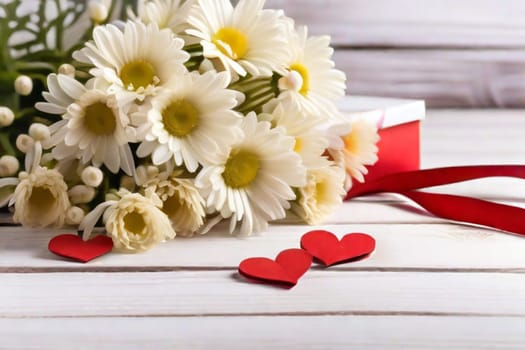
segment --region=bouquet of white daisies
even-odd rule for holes
[[[308,36],[306,27],[298,26],[280,10],[263,9],[265,0],[241,0],[234,6],[227,0],[142,0],[116,18],[115,4],[107,0],[90,1],[83,11],[88,14],[93,25],[70,50],[72,55],[44,62],[58,68],[41,79],[42,100],[35,104],[37,112],[24,124],[28,132],[14,136],[6,137],[20,114],[6,105],[0,108],[0,129],[4,139],[0,161],[0,204],[12,207],[14,221],[32,227],[57,227],[74,224],[88,238],[97,224],[104,226],[116,249],[129,252],[145,251],[157,243],[176,237],[207,233],[216,223],[228,220],[230,232],[245,235],[264,231],[270,221],[282,219],[291,211],[310,224],[320,223],[341,203],[354,178],[362,182],[366,167],[377,161],[375,145],[378,139],[376,127],[364,120],[348,121],[341,116],[335,102],[345,94],[345,74],[334,68],[329,38],[325,36]],[[31,75],[15,74],[14,89],[19,95],[34,94]],[[24,163],[24,171],[19,170],[17,155]]]

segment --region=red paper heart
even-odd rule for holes
[[[299,278],[310,268],[312,261],[312,256],[308,253],[301,249],[287,249],[278,254],[275,261],[268,258],[261,257],[249,258],[242,261],[239,266],[239,273],[247,277],[256,279],[267,282],[280,283],[288,284],[292,286],[296,285]]]
[[[314,257],[319,260],[327,266],[342,262],[360,258],[366,256],[375,250],[375,241],[373,237],[363,233],[353,233],[345,235],[340,241],[332,232],[322,230],[317,230],[306,233],[301,239],[301,247],[310,253]]]
[[[60,256],[76,260],[84,263],[107,253],[111,251],[113,247],[113,243],[110,237],[103,235],[98,235],[91,239],[84,242],[81,237],[73,234],[62,234],[51,239],[48,245],[49,251]]]

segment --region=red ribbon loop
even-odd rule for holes
[[[489,177],[511,177],[525,179],[525,166],[517,165],[488,165],[486,166],[470,166],[450,167],[403,172],[384,176],[378,179],[364,183],[349,191],[347,199],[363,195],[384,192],[398,193],[410,199],[432,214],[446,219],[485,226],[522,235],[525,235],[525,209],[479,199],[455,195],[431,193],[414,190],[430,187]]]

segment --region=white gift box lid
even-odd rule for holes
[[[363,117],[372,120],[377,124],[379,128],[386,128],[397,125],[424,119],[425,115],[425,102],[421,100],[414,100],[391,98],[360,96],[346,96],[340,102],[338,106],[345,117],[351,119]]]

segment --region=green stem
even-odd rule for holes
[[[4,152],[3,151],[2,155],[5,154],[9,155],[16,156],[16,151],[10,142],[8,133],[2,132],[0,132],[0,146]]]
[[[29,107],[16,112],[15,116],[15,120],[24,119],[29,118],[27,117],[32,117],[37,113],[36,109],[32,107]]]

